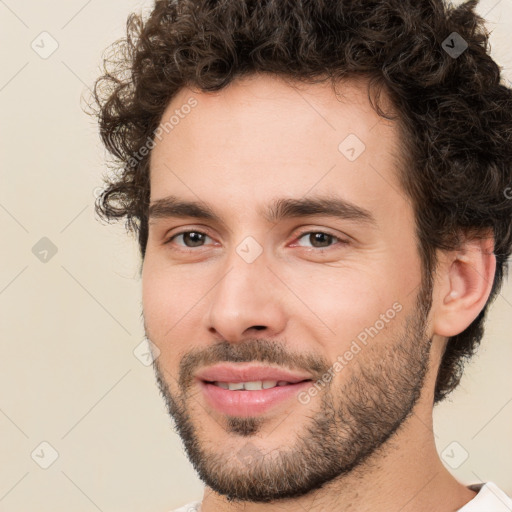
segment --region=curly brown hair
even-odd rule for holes
[[[501,69],[489,55],[489,34],[475,8],[479,0],[470,0],[459,6],[445,5],[444,0],[157,0],[146,21],[142,14],[131,14],[127,21],[127,36],[113,44],[103,62],[102,76],[96,80],[93,92],[94,114],[98,117],[101,138],[111,156],[114,172],[103,177],[106,187],[96,202],[96,211],[103,220],[126,219],[126,228],[137,235],[143,262],[147,243],[150,188],[148,151],[139,151],[152,140],[170,100],[186,85],[205,91],[219,91],[238,77],[258,72],[269,73],[297,82],[316,83],[330,79],[334,85],[342,79],[359,76],[367,78],[369,100],[379,116],[396,119],[400,130],[403,164],[399,178],[414,207],[418,247],[424,273],[431,280],[436,268],[436,250],[455,250],[465,236],[494,235],[497,266],[490,298],[485,307],[467,329],[449,339],[436,381],[435,402],[439,402],[459,384],[465,361],[473,355],[483,335],[484,320],[489,304],[499,294],[512,246],[512,201],[505,193],[512,183],[512,90],[501,81]],[[378,103],[382,90],[392,101],[395,118],[383,112]],[[456,42],[468,46],[459,56],[448,51]]]

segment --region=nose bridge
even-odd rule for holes
[[[265,327],[274,333],[282,330],[284,322],[284,316],[276,294],[272,287],[272,274],[268,268],[269,261],[261,245],[253,237],[248,237],[235,247],[226,258],[222,276],[210,295],[210,304],[208,320],[208,327],[214,329],[227,341],[238,341],[247,329],[254,327]]]
[[[268,261],[266,255],[262,252],[256,256],[254,252],[254,247],[249,246],[245,241],[236,246],[227,257],[225,266],[226,272],[216,287],[214,292],[215,302],[223,305],[226,315],[230,311],[238,316],[243,311],[248,312],[250,308],[261,302],[262,295],[267,288],[267,299],[269,294],[268,285]]]

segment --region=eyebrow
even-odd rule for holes
[[[324,197],[317,196],[297,199],[289,198],[276,198],[266,209],[258,211],[268,223],[275,223],[283,219],[311,216],[326,216],[355,221],[362,224],[377,225],[376,221],[371,212],[348,201],[338,197]],[[149,220],[175,217],[180,218],[190,217],[215,222],[219,224],[224,224],[223,220],[205,203],[198,201],[185,201],[171,195],[154,201],[150,204],[148,214]]]

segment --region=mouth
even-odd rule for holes
[[[216,411],[226,415],[243,417],[258,416],[281,405],[289,404],[292,398],[296,398],[298,393],[306,387],[310,386],[312,382],[311,376],[303,373],[292,372],[281,368],[250,365],[246,364],[230,365],[225,364],[207,368],[197,373],[196,378],[207,404]]]
[[[282,380],[278,381],[274,380],[261,380],[259,381],[235,382],[224,382],[218,381],[212,382],[204,381],[208,384],[212,384],[223,389],[234,391],[239,391],[243,390],[250,391],[258,391],[264,389],[271,389],[280,386],[280,387],[285,386],[296,384],[296,382],[294,383]],[[305,382],[305,380],[299,382]]]

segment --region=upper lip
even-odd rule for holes
[[[259,366],[252,364],[219,364],[202,369],[196,373],[196,377],[201,380],[211,382],[226,382],[231,383],[261,381],[285,381],[291,383],[295,383],[311,379],[311,375],[275,367],[265,366]]]

